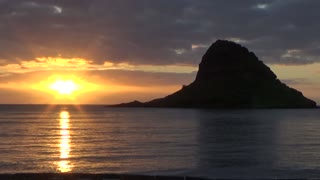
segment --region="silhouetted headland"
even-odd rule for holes
[[[302,93],[292,88],[281,82],[273,72],[263,62],[259,60],[253,52],[248,51],[248,49],[240,45],[230,41],[222,40],[218,40],[212,44],[202,58],[196,78],[191,84],[174,93],[163,98],[157,99],[144,103],[137,101],[107,106],[110,107],[152,107],[197,108],[316,108],[316,103],[308,98],[304,97]]]

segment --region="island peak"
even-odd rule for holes
[[[301,92],[289,87],[280,81],[274,73],[263,62],[259,60],[255,54],[239,44],[231,41],[223,40],[218,40],[212,44],[203,56],[199,65],[199,69],[195,79],[191,84],[172,94],[162,98],[143,103],[136,101],[112,106],[117,107],[170,107],[193,108],[315,108],[317,103],[303,96]]]

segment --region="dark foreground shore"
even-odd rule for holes
[[[93,174],[73,173],[20,173],[16,174],[0,174],[0,179],[3,180],[210,180],[208,179],[192,177],[166,176],[154,176],[140,175],[118,174]]]

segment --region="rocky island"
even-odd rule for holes
[[[218,40],[212,44],[204,55],[200,64],[198,72],[194,81],[189,85],[174,93],[163,98],[157,99],[144,103],[137,101],[107,106],[110,107],[158,107],[181,108],[316,108],[316,103],[308,98],[304,97],[302,93],[294,89],[289,87],[280,81],[274,73],[261,61],[257,58],[255,54],[239,44],[230,41],[222,40]]]

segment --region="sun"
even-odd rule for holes
[[[61,95],[70,95],[76,91],[77,89],[78,91],[78,85],[72,80],[56,80],[50,85],[50,89],[51,89],[57,92]]]
[[[50,76],[37,83],[31,85],[31,89],[38,91],[42,91],[46,97],[43,97],[51,101],[50,103],[62,104],[67,103],[77,103],[91,97],[86,93],[91,93],[94,91],[99,91],[100,86],[93,82],[95,81],[86,77],[81,74],[55,74]]]

